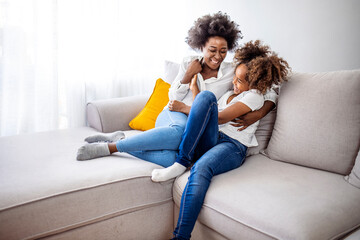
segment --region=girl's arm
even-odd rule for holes
[[[234,119],[239,116],[243,115],[252,111],[250,107],[249,107],[245,104],[241,102],[236,102],[225,109],[218,114],[218,122],[219,124],[223,124],[228,122]]]
[[[239,130],[240,131],[245,129],[252,124],[261,119],[269,113],[275,107],[275,103],[271,101],[265,101],[263,107],[258,110],[250,112],[242,116],[238,117],[238,119],[234,119],[231,121],[235,123],[234,124],[230,124],[235,127],[239,127],[238,131]]]

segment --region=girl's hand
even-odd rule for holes
[[[187,105],[182,102],[175,100],[170,100],[169,103],[168,108],[169,106],[169,110],[173,111],[180,112],[187,114],[189,114],[190,110],[191,107]]]
[[[235,127],[239,127],[238,131],[241,131],[245,129],[249,126],[262,118],[262,114],[258,111],[253,111],[241,116],[236,119],[235,119],[231,121],[235,123],[234,124],[230,124]]]
[[[201,72],[202,70],[202,65],[200,60],[196,59],[192,61],[187,68],[185,75],[182,81],[181,82],[182,84],[186,84],[190,83],[193,76]]]

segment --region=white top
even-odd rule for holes
[[[223,61],[220,66],[217,76],[204,80],[200,73],[197,74],[197,81],[200,92],[206,90],[213,92],[218,100],[224,94],[230,89],[232,88],[232,83],[234,75],[234,68],[232,63]],[[185,58],[180,66],[179,72],[171,86],[169,90],[169,99],[181,101],[187,105],[191,106],[193,101],[192,93],[189,88],[189,84],[181,84],[181,80],[182,80],[186,72],[188,65],[194,60],[203,58],[200,56],[191,56]]]
[[[197,74],[197,81],[200,92],[206,90],[213,92],[218,100],[229,90],[234,88],[232,83],[234,75],[234,65],[229,62],[222,62],[219,69],[217,76],[204,80],[200,73]],[[181,84],[181,80],[182,80],[186,72],[188,66],[193,60],[197,59],[201,60],[202,56],[192,56],[184,58],[184,59],[180,66],[179,71],[169,90],[169,99],[181,101],[187,105],[191,106],[193,101],[192,93],[189,88],[189,84]],[[268,100],[276,103],[278,95],[273,89],[269,89],[263,97],[266,101]]]
[[[251,90],[242,92],[242,93],[232,99],[232,101],[228,104],[226,103],[228,98],[235,92],[229,91],[222,96],[218,102],[218,108],[219,112],[223,110],[227,107],[237,102],[242,102],[247,106],[253,111],[260,109],[264,103],[264,96],[256,90],[252,89]],[[259,124],[259,120],[253,124],[249,126],[245,129],[241,131],[237,131],[239,127],[235,127],[229,124],[232,122],[228,122],[219,126],[219,130],[230,137],[237,140],[248,147],[258,146],[258,143],[255,136],[255,132]]]

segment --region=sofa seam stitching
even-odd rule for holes
[[[113,181],[95,185],[87,187],[74,189],[73,190],[65,191],[54,194],[48,196],[36,198],[35,199],[22,202],[22,203],[11,205],[7,207],[0,209],[0,213],[14,208],[33,203],[37,202],[51,198],[68,194],[85,190],[87,190],[103,186],[109,185],[114,183],[118,183],[131,180],[144,178],[148,178],[151,176],[145,175],[141,176],[140,176],[129,178],[119,180],[115,180]],[[166,181],[162,183],[166,183],[171,181]]]
[[[135,207],[126,208],[126,209],[105,214],[98,217],[92,218],[88,220],[78,222],[71,225],[68,225],[54,229],[49,231],[43,232],[39,234],[33,235],[24,239],[36,239],[48,237],[55,235],[64,233],[80,228],[85,227],[89,225],[98,223],[107,220],[121,216],[127,214],[143,210],[153,207],[159,206],[165,204],[169,202],[172,202],[172,198],[167,198],[167,199],[160,201],[154,202],[149,204],[145,204],[139,205]]]

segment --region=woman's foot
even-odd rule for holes
[[[125,136],[124,132],[120,131],[116,131],[118,132],[108,133],[101,133],[91,136],[88,137],[84,139],[85,141],[89,143],[102,142],[115,142],[117,141],[125,138]]]
[[[77,160],[90,160],[90,159],[102,157],[110,155],[110,153],[109,148],[107,143],[94,143],[90,144],[87,144],[79,148],[77,154]]]
[[[174,178],[180,175],[185,172],[186,168],[186,167],[176,162],[171,166],[163,169],[154,169],[152,172],[152,181],[157,182],[161,182],[166,181],[170,179]]]

